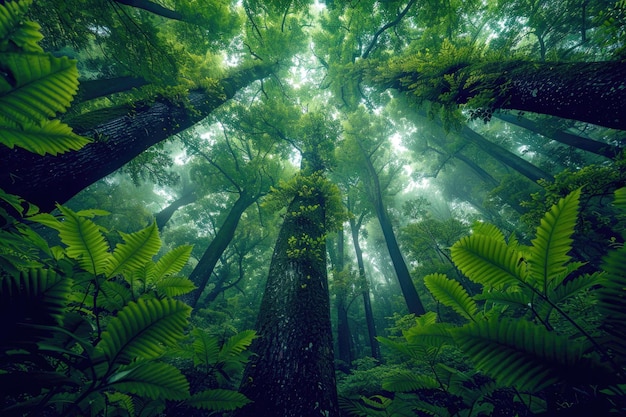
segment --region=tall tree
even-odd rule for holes
[[[328,165],[328,147],[335,138],[336,130],[318,115],[305,115],[304,120],[305,125],[300,131],[303,136],[301,148],[302,160],[301,172],[281,192],[280,201],[290,199],[272,256],[269,275],[258,317],[257,328],[259,335],[251,348],[255,354],[245,370],[241,390],[253,402],[237,412],[236,416],[272,415],[282,417],[324,416],[337,417],[339,413],[333,364],[334,360],[326,263],[326,233],[336,228],[343,221],[341,200],[338,189],[324,178],[323,171]]]

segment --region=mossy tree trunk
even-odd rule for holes
[[[270,266],[268,279],[257,322],[258,337],[250,348],[254,354],[246,369],[242,382],[241,392],[254,402],[235,413],[237,417],[273,416],[278,417],[339,417],[333,360],[334,360],[326,263],[325,217],[326,213],[325,198],[320,192],[309,188],[298,193],[289,204],[275,247]]]
[[[159,99],[151,103],[137,104],[132,108],[106,109],[90,113],[81,118],[68,121],[76,133],[95,140],[78,151],[55,156],[40,156],[17,148],[0,153],[0,188],[7,192],[18,195],[35,204],[43,211],[52,211],[57,203],[64,203],[84,188],[118,169],[150,147],[196,124],[205,118],[214,110],[233,96],[241,88],[270,74],[272,66],[257,66],[239,72],[220,81],[211,93],[203,89],[190,91],[186,98],[186,105],[167,99]]]

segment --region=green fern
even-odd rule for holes
[[[224,411],[231,411],[242,407],[251,402],[250,400],[242,394],[236,391],[223,389],[210,389],[195,394],[185,401],[185,403],[196,408],[217,412]]]
[[[17,146],[42,155],[48,153],[53,155],[79,149],[91,140],[74,134],[69,127],[57,120],[50,120],[58,114],[66,111],[78,89],[78,73],[76,62],[65,57],[57,57],[44,53],[41,47],[37,44],[42,38],[37,24],[23,19],[32,1],[9,1],[0,4],[0,64],[3,74],[0,78],[0,143],[10,148]]]
[[[128,269],[132,270],[140,268],[149,261],[159,250],[161,246],[161,242],[156,224],[155,223],[137,232],[129,234],[119,232],[124,240],[124,243],[116,245],[111,257],[111,259],[106,270],[106,274],[109,278]]]
[[[140,299],[136,302],[132,302],[127,305],[108,323],[106,331],[102,333],[102,339],[97,346],[98,350],[102,352],[110,367],[117,363],[127,364],[137,357],[148,358],[159,358],[164,352],[165,346],[172,346],[183,337],[183,332],[187,325],[191,308],[180,301],[169,299]]]
[[[460,315],[470,320],[474,320],[478,308],[475,302],[469,295],[459,282],[448,279],[444,274],[432,274],[424,277],[424,283],[428,289],[435,297],[438,301],[446,306],[450,307]]]
[[[155,265],[154,274],[155,280],[157,280],[178,274],[186,264],[191,254],[193,246],[187,245],[183,245],[171,250],[160,258]]]
[[[488,287],[499,288],[516,285],[525,280],[526,272],[522,263],[523,255],[518,251],[512,249],[502,240],[481,234],[474,234],[463,238],[454,244],[451,249],[452,260],[459,269],[471,280]]]
[[[109,377],[107,381],[107,387],[112,387],[120,391],[153,399],[181,400],[186,399],[189,395],[189,384],[186,378],[177,368],[172,365],[161,362],[142,362],[140,361],[128,366],[121,366],[117,372]]]
[[[506,386],[514,386],[521,390],[535,392],[558,382],[582,382],[586,378],[588,383],[592,374],[583,371],[593,369],[583,355],[587,345],[556,334],[547,330],[542,326],[536,325],[524,320],[516,320],[500,318],[495,320],[484,320],[470,323],[454,331],[454,339],[459,347],[472,361],[478,369],[493,377],[500,383]]]
[[[202,365],[209,366],[216,364],[219,357],[220,347],[218,341],[218,339],[199,329],[194,329],[192,332],[194,339],[192,346],[194,354],[194,366]]]
[[[404,370],[406,371],[397,371],[392,375],[387,377],[383,380],[382,387],[384,389],[393,392],[409,392],[421,389],[436,389],[441,387],[437,380],[427,375],[418,375],[413,372]]]
[[[568,254],[571,250],[573,240],[571,237],[574,231],[578,215],[578,207],[581,190],[579,189],[572,192],[553,206],[550,211],[545,214],[536,232],[536,238],[532,240],[528,262],[529,273],[527,277],[538,291],[546,294],[549,287],[556,287],[565,278],[566,264],[572,259]]]

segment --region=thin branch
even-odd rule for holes
[[[412,6],[416,3],[416,0],[410,0],[402,11],[398,15],[394,20],[386,24],[377,31],[374,36],[372,40],[365,51],[362,56],[363,60],[367,58],[375,46],[377,42],[379,37],[387,30],[399,24],[404,17],[408,12]]]

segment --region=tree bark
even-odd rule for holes
[[[336,291],[337,330],[337,336],[338,358],[349,369],[352,364],[351,339],[351,333],[349,325],[347,295],[347,288],[342,284],[340,289]],[[337,259],[335,271],[339,272],[344,272],[345,267],[344,256],[344,232],[343,227],[337,233]]]
[[[440,76],[440,90],[431,97],[420,97],[434,101],[450,99],[458,105],[465,104],[480,94],[487,94],[492,100],[485,106],[487,111],[502,109],[518,110],[544,114],[586,122],[617,129],[626,130],[626,62],[589,62],[555,63],[518,61],[506,62],[478,62],[446,68],[442,68]],[[423,81],[427,78],[409,63],[405,65],[400,64],[400,71],[391,72],[387,69],[374,69],[375,75],[371,78],[388,88],[412,92],[424,85]],[[444,75],[454,79],[458,87],[452,86]]]
[[[359,241],[359,236],[360,222],[358,223],[352,218],[350,221],[351,233],[356,255],[359,274],[359,285],[363,286],[362,295],[364,304],[364,308],[370,348],[370,353],[373,358],[379,359],[381,358],[380,349],[377,339],[376,340],[377,335],[373,313],[371,303],[369,288],[369,284],[366,277],[362,250]]]
[[[498,113],[494,116],[508,123],[516,125],[546,137],[547,138],[569,146],[599,155],[607,158],[612,159],[621,154],[622,148],[562,131],[558,131],[552,130],[536,122],[525,117],[502,113]]]
[[[120,77],[108,79],[85,80],[80,82],[78,93],[73,103],[82,102],[106,96],[112,94],[128,91],[149,84],[148,81],[142,78],[129,76],[124,76]]]
[[[259,198],[250,195],[243,191],[229,212],[218,232],[205,251],[199,262],[191,273],[189,279],[196,285],[196,289],[182,296],[181,299],[193,308],[195,308],[202,293],[208,283],[215,266],[226,249],[232,240],[241,217],[246,209]]]
[[[424,314],[425,310],[414,285],[407,266],[399,247],[393,228],[383,201],[381,188],[379,178],[370,158],[359,141],[359,147],[361,148],[363,159],[369,178],[369,191],[376,214],[380,224],[391,259],[409,312],[419,316]]]
[[[193,189],[190,188],[188,192],[186,192],[180,197],[174,201],[169,205],[154,215],[157,227],[161,232],[164,227],[173,215],[179,208],[192,203],[197,200],[197,196]]]
[[[40,156],[17,148],[3,152],[0,156],[0,187],[7,192],[18,195],[35,204],[43,211],[53,211],[56,202],[64,203],[84,188],[118,169],[148,148],[196,124],[229,99],[241,88],[270,74],[272,66],[256,66],[236,73],[220,82],[223,91],[191,90],[187,97],[188,103],[184,104],[163,98],[144,104],[138,104],[132,109],[94,111],[88,115],[88,124],[82,117],[80,127],[77,120],[72,125],[76,133],[95,140],[78,151],[55,156]]]
[[[254,401],[235,413],[236,417],[274,416],[279,417],[338,417],[339,413],[333,365],[333,349],[324,237],[325,207],[324,197],[318,192],[301,193],[292,200],[279,233],[271,261],[268,279],[257,322],[258,337],[250,349],[255,353],[247,367],[242,380],[241,392]],[[300,245],[293,241],[306,236],[312,238],[316,247],[304,246],[307,250],[301,253],[293,253]],[[319,205],[318,209],[303,211],[300,207],[311,207]]]
[[[174,10],[168,9],[156,3],[152,2],[148,0],[113,0],[117,3],[122,4],[141,9],[145,10],[156,15],[170,19],[177,20],[181,21],[184,20],[182,14]]]

